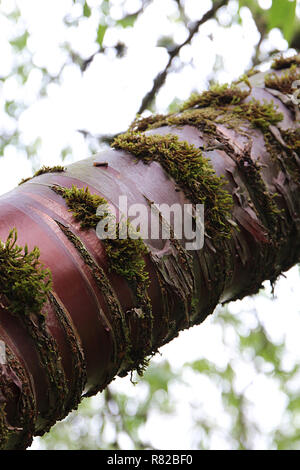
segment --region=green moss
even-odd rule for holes
[[[53,191],[60,195],[65,199],[70,211],[77,222],[79,222],[82,229],[96,228],[97,224],[102,218],[96,214],[97,209],[100,205],[107,204],[107,201],[103,198],[96,194],[91,194],[87,186],[84,190],[84,188],[79,188],[74,185],[70,188],[63,187],[56,185],[52,187]],[[103,217],[108,215],[107,212]]]
[[[0,291],[7,299],[9,303],[8,307],[11,312],[17,315],[29,315],[32,313],[41,314],[42,308],[47,299],[47,295],[51,288],[51,273],[40,264],[39,259],[40,253],[36,246],[30,253],[26,244],[24,249],[17,245],[17,232],[14,228],[10,233],[5,243],[0,242]]]
[[[149,275],[145,268],[145,262],[143,256],[147,254],[148,250],[141,238],[133,239],[129,238],[119,239],[120,223],[116,225],[117,239],[108,239],[104,241],[107,255],[110,261],[110,270],[115,272],[129,281],[134,284],[136,294],[138,299],[141,300],[145,294],[145,287],[149,287]]]
[[[33,176],[35,177],[46,173],[63,172],[65,171],[65,167],[64,167],[60,165],[57,165],[52,167],[46,166],[44,166],[35,172]]]
[[[296,129],[281,130],[281,133],[286,143],[289,147],[289,148],[295,150],[300,156],[300,129],[296,127]]]
[[[251,85],[249,81],[249,78],[261,72],[259,70],[255,68],[252,68],[248,70],[243,74],[236,80],[232,83],[235,85],[237,85],[244,82],[245,83],[251,88]]]
[[[217,136],[216,124],[222,124],[242,132],[241,128],[247,121],[251,123],[252,127],[258,128],[264,132],[267,131],[270,125],[275,125],[283,119],[283,114],[279,112],[273,102],[269,103],[267,102],[261,103],[254,99],[247,102],[241,102],[235,105],[209,106],[202,108],[192,108],[178,114],[169,114],[165,116],[157,115],[150,118],[137,119],[131,124],[130,131],[136,132],[140,132],[165,126],[178,126],[191,125],[202,131],[213,136]]]
[[[180,127],[186,125],[190,125],[196,127],[201,130],[205,129],[206,133],[215,134],[216,127],[215,123],[222,114],[222,110],[218,110],[214,108],[206,108],[193,110],[188,110],[179,114],[171,114],[161,117],[161,115],[153,116],[152,121],[148,118],[144,118],[136,120],[131,124],[130,131],[138,132],[142,132],[146,130],[159,128],[165,126],[175,126]],[[230,122],[230,116],[227,121]]]
[[[259,213],[261,219],[268,230],[270,237],[273,241],[277,241],[277,238],[280,237],[280,227],[279,220],[281,216],[281,212],[275,202],[276,194],[270,195],[264,182],[261,176],[261,168],[251,159],[250,150],[248,150],[238,162],[238,167],[245,176],[248,190],[249,190],[252,200],[255,204],[255,206]]]
[[[194,92],[187,101],[181,106],[180,110],[183,111],[193,108],[214,107],[233,105],[240,103],[243,100],[250,94],[250,90],[241,90],[238,86],[225,84],[223,85],[214,85],[208,90],[200,94]]]
[[[280,129],[280,133],[283,141],[285,145],[284,145],[270,132],[264,133],[266,147],[272,158],[275,162],[278,161],[278,156],[280,156],[280,160],[281,164],[284,164],[285,169],[293,178],[300,179],[300,167],[299,163],[300,155],[300,129]]]
[[[155,115],[155,114],[149,116],[145,118],[140,118],[138,115],[136,118],[132,123],[129,128],[129,131],[144,131],[151,128],[156,127],[157,127],[156,124],[162,122],[160,121],[164,121],[167,117],[173,115],[171,114],[165,115],[159,114]]]
[[[279,76],[275,72],[265,75],[265,86],[269,88],[274,89],[286,94],[292,94],[295,89],[293,86],[293,82],[300,79],[300,73],[297,69],[296,65],[292,65],[288,70]]]
[[[134,132],[130,132],[116,139],[113,146],[130,152],[147,162],[154,160],[159,161],[165,169],[183,189],[192,202],[201,202],[205,204],[207,233],[215,239],[221,236],[230,234],[230,228],[226,224],[230,211],[229,198],[225,196],[219,181],[212,179],[207,167],[203,167],[203,160],[200,150],[191,151],[191,147],[187,142],[179,144],[178,138],[171,136],[146,136],[138,132],[163,126],[178,126],[191,125],[208,135],[212,137],[212,142],[219,141],[225,148],[228,143],[217,129],[217,125],[221,124],[251,138],[251,132],[249,126],[260,130],[263,134],[266,146],[271,155],[275,154],[274,139],[269,129],[271,125],[276,125],[283,120],[283,116],[273,102],[260,102],[254,99],[244,102],[241,94],[238,99],[230,101],[230,96],[222,101],[219,94],[214,95],[215,91],[210,94],[205,91],[203,101],[198,97],[193,97],[184,105],[185,111],[178,114],[169,114],[164,117],[158,116],[135,121],[131,127]],[[267,190],[257,168],[250,165],[251,157],[248,162],[246,156],[244,172],[249,173],[249,178],[253,184],[253,199],[257,191],[256,199],[258,206],[262,208],[268,208],[268,219],[264,221],[275,239],[276,237],[274,226],[280,216],[272,196],[267,194]],[[223,91],[227,92],[228,88],[224,87]],[[209,102],[214,104],[208,106]],[[188,106],[192,106],[191,110]]]
[[[69,239],[76,247],[80,254],[91,269],[99,287],[104,294],[116,322],[115,327],[118,342],[125,340],[126,347],[124,351],[118,346],[121,357],[125,356],[125,369],[118,375],[125,375],[130,370],[136,369],[139,374],[143,371],[145,364],[143,357],[152,352],[152,333],[153,321],[151,301],[147,292],[150,282],[149,274],[146,268],[144,257],[149,251],[141,238],[119,238],[120,231],[124,232],[124,227],[120,225],[126,223],[128,229],[133,230],[128,221],[116,222],[116,238],[108,238],[101,240],[105,248],[108,264],[108,270],[123,277],[131,287],[135,295],[137,305],[142,311],[139,323],[140,332],[138,336],[138,345],[132,348],[129,330],[124,316],[116,298],[104,273],[95,263],[78,238],[68,228],[57,222],[60,227]],[[99,196],[90,194],[89,187],[80,189],[74,186],[66,188],[55,185],[51,188],[66,200],[66,203],[76,220],[81,223],[81,229],[96,229],[98,222],[107,217],[115,217],[107,211],[100,216],[96,216],[98,206],[104,204],[108,206],[107,200]],[[124,340],[121,336],[123,331]],[[130,321],[130,314],[127,319]],[[118,331],[121,325],[122,330]]]
[[[35,172],[33,176],[28,178],[22,179],[20,183],[18,184],[20,185],[28,181],[37,176],[39,176],[43,174],[48,173],[61,172],[65,171],[65,167],[58,165],[52,167],[46,166],[44,166]]]
[[[181,106],[180,113],[173,113],[165,115],[153,115],[146,118],[136,119],[130,126],[129,131],[138,131],[142,132],[149,129],[159,128],[157,127],[174,125],[176,126],[191,125],[200,129],[204,129],[211,134],[215,134],[215,122],[226,123],[231,121],[234,117],[232,113],[228,111],[228,107],[241,103],[249,94],[251,89],[249,84],[249,91],[241,90],[238,86],[225,84],[226,85],[213,85],[211,89],[200,94],[193,93],[189,99]]]
[[[263,131],[267,131],[270,125],[275,125],[283,120],[283,114],[278,111],[273,102],[269,103],[265,101],[262,105],[258,100],[253,99],[246,103],[242,103],[233,109],[233,113],[237,115],[242,119],[246,119],[251,123],[254,128],[258,128]]]
[[[116,224],[117,239],[108,238],[103,240],[109,262],[109,269],[124,277],[130,284],[134,286],[137,296],[140,300],[145,294],[145,289],[149,283],[149,276],[145,268],[145,262],[143,257],[148,251],[143,241],[139,238],[135,239],[129,238],[123,239],[119,239],[119,223]],[[110,216],[108,211],[101,216],[95,215],[99,205],[108,204],[106,200],[96,194],[92,195],[88,188],[78,188],[73,185],[72,188],[67,188],[56,185],[51,188],[64,198],[69,209],[76,221],[79,221],[82,229],[96,229],[98,222],[103,219]]]
[[[9,428],[7,424],[6,419],[5,404],[1,405],[0,403],[0,450],[2,450],[5,448],[5,444],[6,444],[9,437]]]
[[[129,355],[131,351],[131,347],[128,327],[126,323],[125,317],[116,295],[112,288],[108,279],[103,269],[96,262],[77,235],[71,231],[69,227],[56,220],[57,224],[68,239],[72,243],[90,271],[104,298],[111,312],[111,318],[114,324],[114,328],[112,330],[112,334],[114,339],[113,342],[117,344],[114,351],[114,362],[117,366],[116,370],[119,370],[120,364],[119,358],[125,354]],[[119,357],[117,357],[117,349],[118,353]]]
[[[158,135],[147,136],[141,133],[132,132],[128,132],[116,138],[112,145],[114,148],[125,150],[147,163],[154,161],[158,161],[171,177],[172,176],[193,203],[201,203],[205,204],[206,216],[206,229],[208,234],[217,238],[229,237],[231,231],[227,219],[231,215],[232,201],[231,195],[223,189],[224,180],[216,175],[209,161],[204,157],[199,149],[185,141],[180,141],[177,136],[169,134],[164,136]]]
[[[290,174],[299,180],[300,180],[300,167],[299,163],[300,155],[300,130],[298,127],[297,129],[281,130],[281,134],[289,150],[284,153],[286,157],[284,161]],[[294,157],[296,153],[296,158]]]
[[[300,66],[300,54],[296,54],[296,55],[290,57],[284,58],[282,55],[275,59],[272,64],[271,67],[271,68],[275,70],[279,70],[287,68],[289,68],[293,65]]]

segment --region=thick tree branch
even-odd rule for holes
[[[4,343],[7,361],[0,365],[0,448],[16,449],[28,446],[33,436],[42,434],[78,404],[82,396],[90,396],[105,388],[117,374],[122,377],[132,370],[142,371],[148,362],[144,360],[178,335],[179,331],[200,323],[215,310],[216,305],[257,293],[266,279],[274,282],[278,276],[300,260],[300,132],[295,105],[291,99],[292,84],[300,72],[300,56],[275,61],[272,73],[257,73],[232,86],[217,86],[199,95],[193,95],[179,113],[154,116],[135,122],[130,131],[116,139],[112,149],[66,167],[44,168],[31,179],[0,198],[0,239],[5,242],[0,244],[0,340]],[[161,222],[166,220],[160,205],[183,207],[187,204],[205,204],[205,228],[204,245],[191,251],[186,245],[190,240],[183,230],[180,240],[174,235],[175,225],[172,221],[169,237],[152,236],[150,225],[154,208]],[[140,225],[149,229],[145,239],[99,238],[96,229],[100,220],[95,209],[106,202],[109,211],[115,210],[120,235],[120,220],[128,219],[119,199],[125,196],[129,206],[139,204],[144,208]],[[41,261],[52,273],[53,284],[43,285],[48,276],[39,265],[39,251]],[[18,247],[12,237],[18,232]]]

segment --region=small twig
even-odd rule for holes
[[[212,19],[220,8],[228,4],[228,0],[221,0],[215,3],[214,3],[212,8],[204,14],[202,18],[195,23],[189,28],[189,32],[188,36],[186,40],[169,51],[169,59],[163,71],[159,72],[154,80],[153,85],[151,89],[144,97],[141,104],[137,114],[142,114],[142,112],[150,106],[155,96],[165,82],[168,72],[171,66],[174,59],[179,53],[181,49],[191,41],[201,25],[202,25],[210,19]]]
[[[93,166],[98,167],[108,167],[108,162],[104,162],[96,161],[94,163],[93,161]]]
[[[86,59],[81,62],[80,66],[81,72],[84,72],[89,66],[94,59],[96,55],[105,52],[106,48],[102,46],[100,46],[95,53],[94,53]],[[122,20],[126,20],[128,18],[134,17],[139,15],[144,12],[145,8],[147,7],[150,2],[150,0],[145,0],[142,4],[142,5],[138,10],[133,13],[128,14],[123,17]],[[116,47],[115,45],[114,47],[117,48],[117,46],[121,43],[117,43]]]
[[[266,36],[266,32],[265,31],[261,31],[260,34],[260,39],[257,45],[256,46],[254,54],[252,60],[252,66],[254,67],[258,66],[261,62],[260,58],[259,60],[260,48],[262,43]]]
[[[114,134],[102,134],[94,135],[92,134],[88,131],[84,129],[77,129],[77,132],[79,132],[83,135],[85,139],[89,138],[90,139],[94,139],[98,141],[101,144],[106,143],[104,144],[110,145],[114,140],[117,137],[125,131]]]

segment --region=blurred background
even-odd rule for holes
[[[0,0],[0,193],[7,192],[43,165],[68,164],[94,154],[107,146],[116,134],[125,131],[137,114],[173,112],[194,91],[206,90],[211,83],[232,81],[254,66],[265,70],[273,56],[282,52],[288,55],[300,48],[300,1],[292,0],[101,0]],[[155,356],[143,377],[116,379],[104,392],[82,402],[79,408],[42,438],[34,438],[33,449],[300,449],[300,306],[299,267],[296,266],[278,280],[273,292],[268,282],[258,295],[221,307],[201,325],[182,333]]]

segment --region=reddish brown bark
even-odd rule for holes
[[[214,137],[190,125],[185,125],[180,128],[165,126],[147,132],[158,134],[174,133],[197,147],[211,147],[204,155],[210,158],[216,173],[226,175],[226,188],[233,196],[234,205],[232,219],[240,229],[232,229],[232,236],[217,244],[211,239],[206,238],[204,248],[196,252],[185,252],[178,241],[146,240],[150,252],[145,259],[151,282],[148,292],[152,304],[153,324],[135,314],[136,303],[131,287],[125,279],[109,271],[105,249],[94,230],[81,230],[79,222],[75,222],[63,198],[51,189],[51,185],[89,187],[91,192],[102,196],[117,208],[119,195],[128,195],[128,204],[153,202],[171,204],[188,202],[184,193],[156,161],[147,165],[122,150],[108,150],[95,157],[108,165],[94,166],[95,158],[90,158],[69,166],[66,172],[38,176],[0,198],[0,239],[5,240],[12,226],[17,228],[19,245],[39,246],[42,264],[50,268],[53,278],[53,293],[44,309],[46,324],[42,328],[34,315],[27,323],[12,314],[4,305],[0,305],[0,337],[6,344],[8,364],[0,366],[0,404],[5,403],[5,424],[10,433],[4,448],[22,448],[29,444],[32,435],[44,433],[54,423],[66,415],[79,401],[83,386],[86,394],[91,394],[103,389],[116,374],[124,375],[129,368],[122,342],[122,314],[129,326],[132,349],[137,356],[150,354],[177,335],[180,330],[202,322],[214,309],[217,304],[257,292],[265,278],[273,280],[299,260],[300,246],[300,181],[288,172],[284,163],[287,151],[283,146],[276,160],[266,148],[263,135],[259,130],[252,130],[250,138],[220,123]],[[252,90],[251,95],[261,101],[273,101],[284,115],[283,121],[271,129],[278,138],[280,129],[297,129],[294,110],[285,106],[270,90],[262,89],[260,84]],[[256,176],[265,184],[266,201],[257,197]],[[273,199],[281,213],[272,214],[266,205]],[[60,379],[55,382],[49,371],[51,363]],[[294,158],[300,170],[299,157],[295,153]],[[46,357],[41,354],[46,347],[50,351]],[[197,307],[191,306],[193,297],[197,299]],[[84,246],[83,252],[77,247],[80,241]]]

